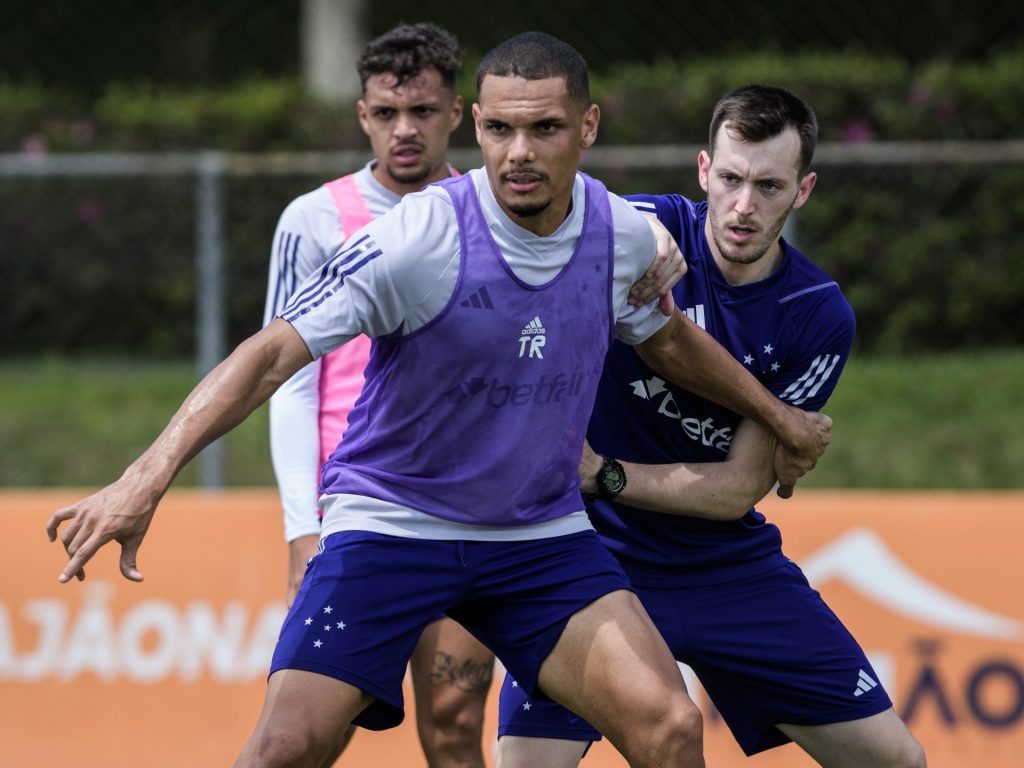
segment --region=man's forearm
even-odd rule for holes
[[[309,361],[309,354],[295,332],[283,321],[277,321],[243,343],[196,386],[149,449],[126,470],[126,474],[142,476],[160,494],[166,489],[180,470],[205,447],[240,423],[267,399],[296,370]]]

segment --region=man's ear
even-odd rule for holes
[[[600,110],[597,104],[591,104],[584,113],[582,122],[581,139],[581,149],[587,149],[593,145],[597,138],[600,119]]]
[[[368,110],[364,99],[358,100],[356,105],[357,109],[357,114],[360,125],[364,133],[369,137]]]
[[[475,133],[478,144],[482,144],[482,112],[478,103],[473,103],[471,110],[474,121]]]
[[[802,207],[809,197],[816,183],[817,176],[815,172],[808,172],[800,181],[798,194],[792,206],[794,210]]]
[[[708,182],[711,164],[711,159],[709,154],[706,150],[702,150],[698,156],[698,177],[700,186],[706,194],[709,190],[709,186]]]

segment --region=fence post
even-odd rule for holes
[[[223,241],[223,224],[225,215],[223,179],[226,162],[223,152],[206,151],[196,154],[196,250],[195,257],[196,333],[197,367],[199,376],[204,376],[224,358],[226,336]],[[199,454],[199,485],[204,488],[221,488],[224,484],[224,440],[217,440]]]

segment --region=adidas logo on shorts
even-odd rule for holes
[[[857,686],[854,692],[854,696],[858,697],[868,692],[877,687],[878,683],[862,669],[859,672],[859,677]]]

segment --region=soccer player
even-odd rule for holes
[[[793,741],[822,765],[832,768],[925,766],[924,751],[899,718],[863,651],[782,549],[780,531],[752,507],[773,484],[771,435],[758,424],[666,381],[630,348],[615,342],[602,377],[580,472],[590,517],[603,540],[623,566],[635,590],[676,658],[691,666],[748,756]],[[683,248],[690,269],[674,290],[676,303],[784,402],[808,409],[821,409],[832,392],[852,348],[854,316],[835,281],[780,237],[789,213],[805,204],[817,180],[810,167],[817,136],[816,118],[807,103],[782,88],[754,85],[731,91],[715,106],[707,148],[698,157],[699,180],[708,200],[699,204],[677,195],[631,197],[637,209],[655,212]],[[532,699],[506,678],[500,704],[499,747],[501,768],[574,766],[598,732],[570,712],[549,701]]]
[[[579,495],[578,463],[603,361],[613,336],[633,344],[665,376],[768,426],[783,446],[776,456],[780,481],[790,485],[817,460],[829,441],[830,419],[783,404],[682,313],[662,314],[654,302],[634,308],[626,297],[656,250],[651,229],[636,209],[578,170],[581,152],[596,140],[600,112],[589,100],[587,65],[574,49],[551,35],[526,32],[499,45],[480,62],[473,116],[485,167],[416,192],[348,238],[343,249],[298,289],[281,316],[241,345],[197,385],[156,441],[114,484],[52,515],[46,530],[70,555],[59,581],[78,576],[100,545],[121,542],[121,574],[138,581],[137,552],[163,494],[180,468],[205,445],[239,423],[300,368],[363,332],[374,339],[364,387],[350,415],[348,432],[321,471],[322,541],[287,616],[274,654],[263,712],[236,765],[316,765],[350,722],[381,730],[401,722],[403,672],[421,632],[443,610],[488,646],[528,691],[541,690],[595,724],[635,766],[702,766],[701,720],[671,655],[589,523]]]
[[[446,30],[432,23],[401,24],[367,44],[357,63],[364,96],[356,104],[361,127],[370,140],[374,158],[358,172],[338,178],[293,200],[282,214],[274,236],[264,324],[269,324],[283,309],[304,278],[322,267],[351,235],[374,218],[392,209],[404,195],[455,174],[447,160],[449,137],[462,121],[462,99],[455,91],[455,80],[462,61],[458,41]],[[363,334],[300,370],[270,398],[270,447],[284,511],[284,531],[289,550],[287,605],[291,604],[320,539],[318,479],[320,468],[341,439],[353,404],[361,388],[371,341]],[[493,654],[454,621],[441,616],[427,627],[416,646],[410,666],[415,697],[418,732],[429,766],[483,767],[482,737],[484,704],[493,673]],[[351,729],[339,740],[338,753],[351,736]],[[337,755],[333,753],[324,764],[331,764]]]

